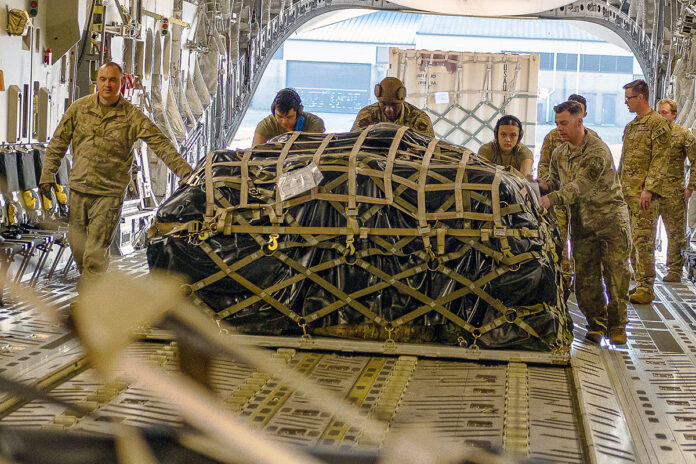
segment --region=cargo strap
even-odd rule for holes
[[[186,286],[199,306],[207,306],[195,293],[228,277],[252,294],[217,312],[217,317],[226,318],[255,305],[273,308],[306,330],[307,325],[347,308],[357,311],[369,322],[390,332],[431,312],[436,312],[473,338],[473,347],[482,335],[504,324],[513,324],[534,339],[542,339],[524,319],[548,309],[541,305],[508,307],[485,291],[487,286],[503,274],[517,271],[526,263],[548,256],[549,230],[542,225],[537,229],[507,227],[511,222],[507,216],[521,213],[528,205],[502,202],[500,189],[503,171],[484,163],[472,163],[469,151],[433,140],[425,148],[404,138],[407,128],[401,127],[383,154],[376,154],[373,148],[365,148],[371,126],[361,132],[347,157],[331,155],[345,153],[345,148],[331,148],[336,134],[324,135],[313,154],[297,146],[302,144],[299,132],[294,132],[278,149],[278,158],[265,156],[252,159],[254,150],[244,150],[236,161],[214,162],[212,153],[206,156],[201,188],[205,190],[206,206],[203,220],[189,223],[154,223],[153,233],[187,238],[202,250],[219,269],[213,274]],[[316,164],[326,179],[321,185],[292,198],[281,200],[279,191],[272,183],[284,172],[286,161],[292,156],[293,166]],[[333,302],[308,314],[292,308],[273,296],[306,280],[317,285],[333,297]],[[415,309],[393,320],[387,320],[362,303],[361,299],[390,287],[411,298],[418,305]],[[213,250],[207,239],[217,234],[248,234],[259,245],[259,249],[229,264]],[[324,200],[343,220],[343,225],[332,227],[300,225],[290,212],[293,208],[314,200]],[[240,270],[269,258],[275,259],[292,270],[288,277],[266,288],[261,288],[241,275]],[[496,316],[478,328],[449,309],[451,303],[473,294],[496,311]],[[367,288],[347,293],[322,276],[327,272],[345,266],[357,266],[374,277]],[[493,263],[489,271],[473,281],[458,273],[454,265],[473,249],[489,257]],[[386,207],[396,209],[414,220],[418,227],[372,227],[369,222]],[[419,286],[425,273],[440,273],[457,284],[450,291],[432,298]],[[373,264],[375,256],[412,256],[416,264],[393,275]],[[323,251],[324,261],[307,266],[291,257],[293,249],[309,247]],[[546,236],[543,250],[514,254],[509,240],[532,239]],[[471,169],[491,173],[493,182],[480,184],[469,182]],[[360,177],[370,178],[378,194],[358,194]],[[428,192],[447,192],[440,205],[427,204]],[[239,201],[233,205],[220,190],[224,187],[239,191]],[[217,174],[231,171],[217,166],[239,167],[239,176]],[[514,195],[528,195],[521,181]],[[254,175],[275,170],[275,179]],[[457,173],[446,175],[442,173],[455,167]],[[446,221],[459,220],[457,228]],[[375,161],[383,164],[380,170],[373,165]],[[473,202],[480,206],[472,211]]]
[[[458,326],[478,337],[506,323],[514,323],[535,338],[540,337],[522,318],[541,312],[544,308],[541,304],[528,307],[508,308],[481,288],[511,268],[496,268],[475,282],[469,280],[447,267],[444,263],[460,258],[467,252],[468,247],[441,257],[436,270],[463,285],[452,293],[433,299],[402,281],[431,269],[426,262],[392,276],[364,260],[375,250],[362,250],[356,254],[356,261],[352,263],[378,278],[380,282],[361,290],[348,294],[323,278],[318,274],[332,268],[348,264],[345,255],[308,268],[278,250],[270,255],[297,271],[295,275],[263,290],[241,276],[237,271],[267,254],[260,252],[255,252],[231,265],[226,264],[207,243],[201,242],[200,247],[221,270],[224,275],[217,274],[215,279],[207,278],[190,286],[195,292],[225,276],[229,277],[252,292],[253,296],[221,310],[216,314],[222,318],[228,317],[262,300],[300,325],[309,324],[343,308],[349,306],[361,313],[369,321],[386,328],[397,328],[431,311],[436,311]],[[336,297],[336,301],[310,314],[300,315],[270,295],[308,278]],[[386,320],[358,302],[358,298],[384,289],[392,286],[423,304],[417,308],[393,321]],[[445,305],[471,293],[476,294],[499,312],[500,316],[478,328],[451,312]],[[540,257],[529,252],[526,261]],[[425,252],[419,252],[420,257],[426,259]]]

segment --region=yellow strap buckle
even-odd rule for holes
[[[303,333],[301,337],[301,341],[306,342],[310,342],[312,338],[310,334],[307,331],[307,322],[304,318],[300,318],[300,319],[296,321],[299,327],[302,329]]]
[[[190,234],[195,235],[193,234],[198,234],[201,230],[202,223],[199,221],[190,221],[187,226],[187,230]]]
[[[268,244],[268,248],[271,252],[272,251],[276,250],[278,247],[278,241],[279,235],[277,234],[271,234],[269,237]]]
[[[393,338],[393,334],[396,328],[392,326],[391,323],[386,323],[385,330],[387,334],[387,337],[384,343],[384,347],[383,348],[385,352],[390,353],[394,353],[396,349],[396,343]]]
[[[348,236],[346,240],[346,246],[345,255],[351,256],[354,255],[356,250],[354,244],[354,239],[352,236]]]
[[[439,269],[441,264],[441,260],[437,258],[435,254],[432,250],[433,249],[429,247],[425,249],[427,255],[426,258],[426,265],[429,270],[434,272]]]
[[[479,328],[477,328],[472,331],[473,340],[470,346],[469,345],[469,349],[474,350],[478,350],[481,348],[477,345],[479,337],[483,334]]]
[[[192,237],[196,236],[200,241],[204,241],[208,239],[210,235],[208,230],[205,228],[203,223],[199,221],[190,221],[187,226],[187,231],[189,235],[189,241]]]

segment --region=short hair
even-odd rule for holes
[[[644,99],[648,100],[649,96],[649,87],[647,83],[643,79],[639,79],[631,82],[623,86],[624,89],[631,89],[635,92],[639,94],[644,96]]]
[[[101,66],[102,67],[116,67],[120,73],[121,74],[123,74],[123,70],[121,66],[117,63],[113,61],[109,61]]]
[[[585,109],[587,110],[587,101],[585,97],[581,95],[577,94],[572,94],[568,97],[567,101],[574,101],[582,104]]]
[[[579,102],[575,101],[567,101],[554,106],[554,111],[557,115],[567,110],[571,115],[582,115],[584,112],[583,108]]]
[[[290,110],[294,109],[299,117],[302,112],[303,106],[299,94],[294,90],[290,88],[286,88],[279,91],[273,101],[271,107],[271,112],[275,114],[276,109],[282,114],[287,114]]]
[[[676,114],[678,110],[677,109],[677,104],[675,100],[671,99],[663,99],[658,102],[658,107],[664,104],[669,105],[670,109],[673,114]]]

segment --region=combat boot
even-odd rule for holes
[[[670,271],[662,278],[663,282],[681,282],[681,273],[679,272],[674,271]]]
[[[613,327],[609,329],[609,336],[610,340],[613,345],[625,345],[627,341],[626,330],[625,332],[625,327]]]
[[[650,289],[642,287],[638,287],[635,292],[629,295],[629,301],[633,303],[640,304],[650,304],[654,297],[653,291]]]
[[[76,331],[75,320],[74,315],[76,311],[77,307],[77,303],[72,301],[69,305],[60,315],[60,319],[65,327],[72,331]]]
[[[588,327],[588,329],[585,338],[590,341],[599,344],[606,333],[604,327],[598,326]]]

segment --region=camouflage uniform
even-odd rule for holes
[[[402,110],[398,118],[394,123],[400,125],[404,125],[409,127],[426,136],[434,137],[434,132],[431,119],[425,112],[412,105],[407,102],[403,102]],[[352,127],[351,131],[355,131],[373,124],[384,122],[390,122],[384,115],[379,106],[379,102],[365,107],[360,110]]]
[[[477,154],[491,162],[503,166],[510,166],[519,171],[524,160],[533,160],[533,154],[526,146],[521,143],[516,144],[512,151],[508,155],[503,154],[497,141],[492,141],[480,147]]]
[[[562,206],[557,206],[553,208],[553,214],[563,245],[561,264],[564,280],[566,287],[566,294],[570,294],[574,266],[573,261],[568,248],[568,227],[569,211],[568,207]],[[537,169],[537,177],[545,180],[548,176],[552,152],[563,143],[563,142],[557,129],[553,129],[544,138],[540,153],[540,157]],[[599,137],[597,133],[589,128],[585,128],[588,133],[596,137]]]
[[[114,107],[103,107],[98,100],[98,93],[78,99],[70,106],[58,126],[47,148],[40,180],[40,184],[53,183],[62,159],[71,143],[73,164],[70,174],[69,226],[68,237],[78,267],[84,278],[91,278],[108,269],[109,247],[120,218],[120,212],[126,188],[131,179],[131,170],[134,158],[132,149],[136,140],[143,139],[177,176],[183,177],[191,173],[192,169],[181,157],[171,143],[154,124],[138,109],[121,97]]]
[[[632,254],[637,288],[643,288],[652,292],[655,277],[654,252],[656,229],[662,185],[670,153],[671,141],[671,130],[668,122],[654,111],[650,111],[646,116],[636,118],[627,125],[624,131],[622,155],[619,169],[624,197],[630,211],[632,235],[634,248]],[[648,209],[642,210],[639,203],[641,193],[645,190],[652,192],[654,196]]]
[[[672,134],[671,139],[671,150],[667,170],[667,174],[662,184],[662,193],[659,203],[659,213],[662,217],[668,236],[667,265],[670,272],[681,274],[683,265],[683,258],[680,252],[686,248],[685,226],[686,210],[683,194],[685,186],[685,160],[687,156],[692,167],[696,161],[696,138],[687,128],[671,123]],[[688,188],[694,190],[696,186],[696,176],[690,174]]]
[[[590,329],[624,327],[627,322],[626,308],[630,275],[628,264],[628,255],[631,247],[629,211],[623,197],[621,187],[609,148],[597,137],[587,133],[578,147],[572,149],[566,141],[553,151],[547,183],[551,192],[547,196],[552,205],[568,206],[570,210],[570,234],[576,268],[575,292],[579,308],[586,317]],[[608,294],[608,305],[605,298],[602,277]]]
[[[563,142],[557,129],[553,129],[544,138],[540,153],[540,157],[537,170],[538,178],[543,179],[548,177],[551,159],[551,155],[554,150],[563,143]],[[592,135],[599,138],[599,135],[591,129],[585,128],[588,134]]]

